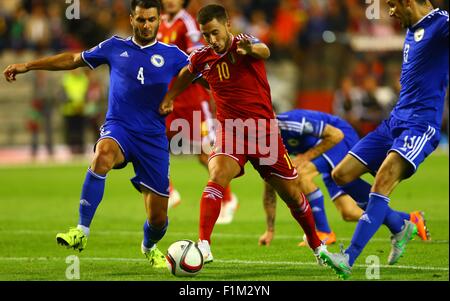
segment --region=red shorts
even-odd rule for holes
[[[182,137],[190,143],[197,144],[202,143],[204,138],[214,134],[212,127],[212,116],[209,104],[209,94],[200,85],[192,85],[179,96],[178,96],[174,102],[174,109],[172,113],[167,116],[166,121],[167,134],[170,139],[180,132]]]
[[[237,161],[241,168],[241,172],[235,177],[240,177],[245,173],[244,168],[247,161],[250,161],[253,166],[259,173],[262,178],[266,180],[272,176],[276,176],[288,180],[296,179],[298,176],[296,168],[292,164],[290,157],[283,143],[281,136],[278,132],[272,132],[272,134],[260,135],[258,137],[267,143],[261,147],[251,147],[247,136],[243,139],[238,139],[234,143],[233,147],[230,147],[229,142],[221,138],[225,136],[223,133],[217,133],[217,139],[214,149],[210,155],[209,161],[216,156],[223,155],[228,156]],[[236,140],[236,135],[232,137]]]

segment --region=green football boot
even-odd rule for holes
[[[71,248],[75,250],[79,250],[81,252],[86,246],[88,237],[84,234],[82,230],[75,227],[76,228],[70,228],[68,232],[66,233],[58,233],[56,236],[57,243],[60,245],[65,246],[69,249]]]

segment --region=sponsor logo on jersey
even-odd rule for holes
[[[121,52],[120,57],[123,57],[128,58],[129,56],[127,51],[126,51],[122,53]]]

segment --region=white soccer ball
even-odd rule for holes
[[[204,262],[202,254],[196,243],[190,240],[179,240],[170,245],[167,251],[166,260],[168,269],[172,274],[176,276],[187,277],[192,277],[196,275],[200,272],[203,267]]]

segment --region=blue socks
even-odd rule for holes
[[[394,210],[389,207],[387,208],[385,219],[383,223],[387,226],[392,234],[396,234],[400,232],[402,229],[404,225],[404,216],[401,215],[406,213],[399,212]],[[409,220],[409,214],[407,214],[407,220]]]
[[[313,214],[315,222],[316,229],[319,231],[329,233],[331,232],[327,219],[325,212],[324,201],[324,197],[320,189],[317,189],[317,190],[307,195],[306,196],[309,201]]]
[[[89,168],[86,175],[82,190],[79,209],[79,222],[78,224],[84,227],[89,228],[90,225],[94,216],[95,212],[103,197],[105,185],[106,176],[96,174]]]
[[[392,211],[396,212],[403,220],[408,220],[409,222],[410,218],[410,214],[408,213],[394,210]]]
[[[371,185],[365,181],[359,178],[358,179],[350,183],[343,186],[342,185],[342,189],[356,201],[359,207],[365,210],[369,201],[369,196],[371,189]]]
[[[165,225],[161,228],[159,229],[149,224],[148,220],[145,221],[143,229],[144,233],[144,238],[143,243],[144,247],[148,248],[149,249],[153,247],[157,242],[163,238],[167,230],[168,224],[168,219],[167,217]]]
[[[351,267],[358,256],[359,256],[363,249],[379,228],[384,221],[389,208],[388,205],[390,201],[388,197],[375,193],[370,193],[369,198],[369,202],[367,208],[365,212],[361,217],[357,224],[350,246],[345,250],[345,253],[349,254],[349,263]]]
[[[362,179],[358,179],[342,187],[344,191],[352,197],[363,210],[366,210],[369,200],[369,196],[371,188],[371,185]],[[404,212],[398,211],[388,208],[385,219],[383,222],[389,229],[393,234],[400,232],[404,224],[404,220],[410,220],[410,215]]]

